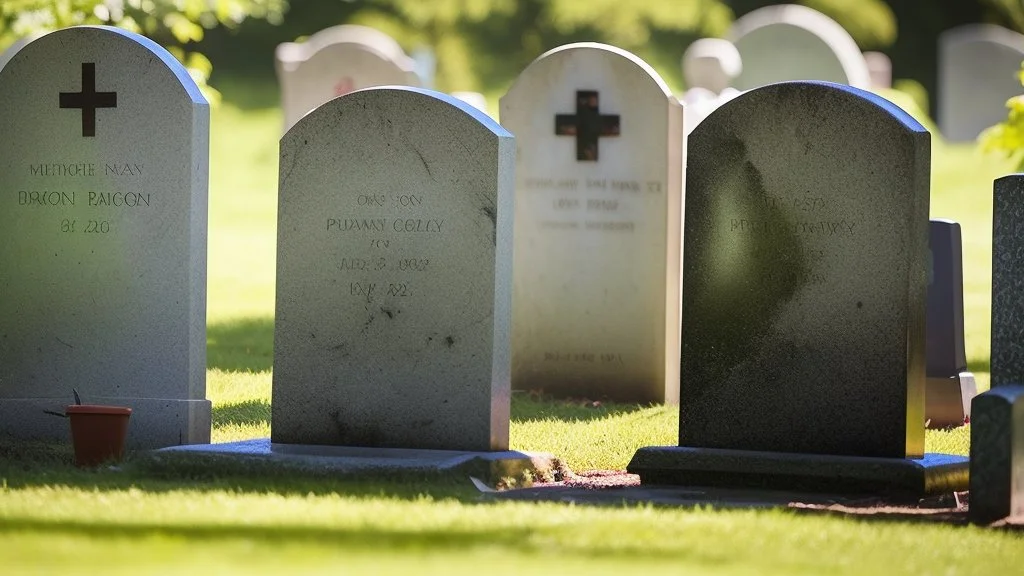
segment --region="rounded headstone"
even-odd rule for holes
[[[740,55],[735,46],[727,40],[714,38],[704,38],[694,42],[688,47],[683,56],[682,65],[685,83],[689,89],[702,88],[718,94],[730,86],[732,82],[742,71],[742,63]]]
[[[788,4],[764,7],[749,13],[734,22],[728,37],[737,48],[743,60],[743,70],[732,86],[740,90],[746,90],[774,83],[795,80],[817,80],[845,84],[864,89],[870,88],[871,82],[868,66],[857,44],[843,27],[825,15],[805,6]]]

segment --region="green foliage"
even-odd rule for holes
[[[437,84],[442,90],[465,90],[507,86],[524,67],[544,51],[565,43],[580,41],[606,42],[634,52],[655,64],[670,62],[674,78],[678,75],[678,63],[683,47],[694,37],[722,35],[732,19],[732,12],[722,0],[688,0],[673,2],[658,0],[487,0],[367,0],[367,7],[357,13],[352,21],[379,28],[411,45],[422,44],[434,47],[438,61]]]
[[[980,0],[980,3],[988,7],[999,15],[1005,24],[1020,32],[1024,32],[1024,0]]]
[[[5,48],[20,38],[36,36],[45,32],[76,25],[111,25],[144,35],[162,44],[183,64],[212,101],[218,100],[218,94],[206,85],[212,69],[211,63],[203,54],[189,49],[189,45],[203,39],[204,29],[218,26],[235,27],[247,18],[257,18],[280,22],[287,7],[287,0],[4,0],[0,5],[0,49]]]
[[[988,152],[1002,152],[1008,157],[1014,159],[1019,167],[1024,168],[1024,95],[1019,95],[1008,100],[1006,106],[1009,110],[1007,119],[1003,122],[987,129],[978,137],[982,150]],[[1024,83],[1024,64],[1018,74],[1019,79]]]
[[[897,23],[893,11],[884,0],[801,0],[801,4],[816,10],[828,16],[843,26],[850,34],[862,50],[878,50],[887,48],[895,42],[897,35]]]

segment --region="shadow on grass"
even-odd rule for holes
[[[214,406],[212,410],[212,423],[214,428],[231,425],[269,425],[271,414],[271,408],[270,403],[264,400],[249,400],[242,402],[228,405]]]
[[[427,530],[391,530],[361,526],[331,528],[324,526],[213,524],[209,525],[181,524],[95,522],[17,518],[4,520],[0,525],[0,534],[35,532],[97,538],[111,538],[139,540],[155,537],[173,537],[206,542],[239,539],[262,541],[277,547],[284,541],[379,550],[384,548],[397,549],[459,550],[495,546],[522,548],[534,530],[528,527],[520,528],[483,529],[479,528],[462,530],[444,527]]]
[[[273,355],[274,321],[272,317],[255,317],[211,324],[207,328],[207,367],[221,369],[227,371],[249,371],[253,372],[266,371],[272,369]]]
[[[975,373],[989,373],[991,370],[990,358],[986,358],[982,360],[973,360],[969,361],[967,367],[968,371]]]
[[[358,497],[378,497],[402,500],[413,500],[426,496],[437,498],[453,498],[464,501],[477,501],[480,493],[467,478],[448,474],[370,472],[356,476],[341,476],[330,470],[300,470],[263,461],[240,458],[206,459],[177,454],[165,459],[152,454],[129,455],[120,465],[84,469],[73,467],[71,446],[67,444],[24,441],[0,436],[0,479],[12,490],[36,486],[63,487],[88,491],[116,491],[134,488],[154,493],[186,490],[204,492],[225,491],[261,494],[303,495],[307,494],[324,495],[336,494]]]
[[[633,404],[611,403],[576,400],[562,400],[545,397],[539,397],[517,392],[513,394],[511,406],[511,420],[518,422],[537,420],[557,420],[565,422],[571,422],[597,420],[613,416],[623,415],[644,410],[649,405]]]

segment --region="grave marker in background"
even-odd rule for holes
[[[1007,119],[1006,100],[1024,93],[1019,76],[1024,54],[1024,35],[995,25],[971,24],[948,30],[939,37],[938,76],[938,124],[943,135],[948,141],[959,142],[973,140],[985,129]]]
[[[963,425],[970,414],[971,401],[976,394],[975,378],[967,369],[964,336],[962,242],[960,225],[953,221],[937,219],[929,223],[929,247],[932,265],[929,271],[926,349],[927,364],[926,401],[925,418],[930,428],[942,428]]]
[[[678,392],[679,260],[680,200],[683,176],[683,109],[654,71],[636,56],[607,45],[583,43],[560,47],[539,57],[520,76],[500,103],[501,124],[517,135],[517,145],[512,386],[521,390],[542,390],[548,394],[636,402],[676,402]]]
[[[281,90],[281,103],[284,116],[285,132],[306,113],[331,99],[362,88],[386,85],[420,86],[420,81],[415,71],[415,63],[393,38],[375,29],[357,25],[341,25],[322,30],[300,43],[291,42],[280,44],[275,51],[275,63]]]
[[[450,96],[422,89],[381,88],[359,91],[331,101],[304,117],[281,139],[272,438],[273,443],[459,450],[506,450],[509,442],[509,329],[511,296],[514,139],[484,113]]]
[[[921,494],[966,486],[967,458],[924,454],[925,329],[930,158],[930,136],[917,121],[888,101],[852,87],[826,83],[792,82],[752,89],[719,108],[695,129],[689,139],[684,236],[680,447],[641,448],[628,467],[646,483],[661,483]]]
[[[1004,385],[992,389],[976,397],[973,403],[973,417],[970,442],[970,495],[969,514],[972,522],[986,524],[1011,516],[1024,516],[1024,385]]]
[[[205,333],[208,143],[209,107],[185,69],[165,50],[147,38],[109,27],[75,27],[47,34],[26,45],[0,72],[0,225],[0,411],[0,432],[22,438],[68,439],[67,421],[44,414],[43,410],[64,411],[75,387],[87,403],[124,405],[133,408],[128,445],[139,449],[210,441],[211,404],[205,397],[206,344]]]
[[[867,63],[856,43],[841,25],[823,14],[805,6],[790,4],[768,6],[755,10],[736,20],[730,29],[729,38],[735,45],[741,56],[743,69],[732,85],[740,91],[779,82],[797,80],[818,80],[847,84],[867,90],[872,84]]]

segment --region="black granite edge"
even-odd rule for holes
[[[969,461],[966,457],[930,453],[921,459],[883,458],[782,453],[669,446],[665,447],[648,447],[639,449],[627,467],[628,472],[639,475],[643,485],[699,486],[866,494],[913,498],[967,490]]]

